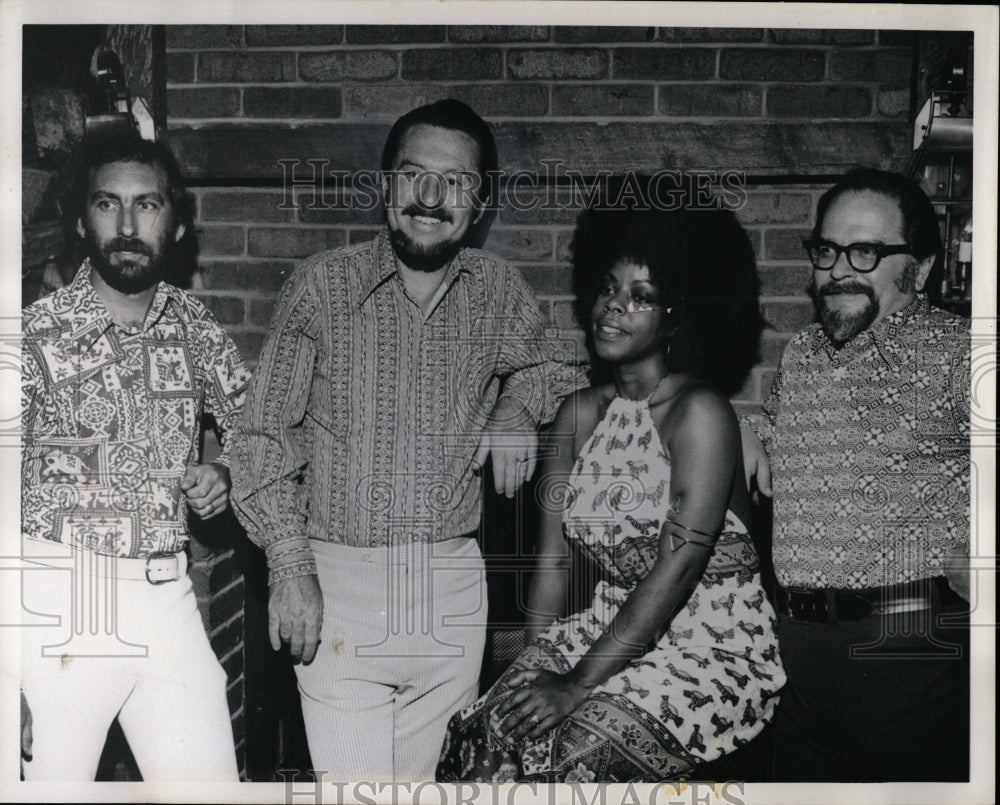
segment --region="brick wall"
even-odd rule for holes
[[[302,161],[290,174],[300,181],[313,175],[307,160],[322,160],[321,170],[375,169],[391,121],[412,107],[444,97],[464,99],[494,125],[504,170],[542,171],[553,159],[589,178],[601,171],[692,169],[744,171],[748,176],[747,203],[738,213],[756,243],[769,329],[762,343],[762,361],[737,399],[739,408],[754,408],[767,390],[781,348],[791,333],[812,319],[804,289],[809,274],[798,242],[812,220],[815,202],[829,176],[858,163],[902,170],[909,155],[911,34],[891,31],[522,26],[246,26],[168,26],[168,109],[170,137],[187,173],[197,185],[202,260],[195,288],[233,335],[249,362],[257,360],[278,288],[300,258],[322,249],[370,239],[382,220],[380,210],[307,209],[315,190],[298,186],[293,197],[283,192],[284,160]],[[578,209],[522,210],[501,209],[485,246],[521,268],[551,326],[573,332],[567,248]]]

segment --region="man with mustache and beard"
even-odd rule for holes
[[[941,248],[937,217],[929,199],[915,183],[898,174],[859,168],[844,177],[820,198],[813,234],[804,244],[814,268],[810,285],[820,321],[795,337],[786,347],[763,414],[744,418],[744,455],[749,479],[774,500],[773,554],[781,655],[788,678],[774,722],[774,768],[778,780],[811,782],[950,781],[968,780],[968,634],[968,573],[958,570],[968,553],[970,513],[970,345],[968,321],[931,306],[922,291]]]
[[[216,516],[228,506],[228,449],[211,464],[200,461],[201,414],[213,414],[221,434],[236,424],[250,376],[233,342],[201,302],[162,279],[178,242],[192,232],[193,202],[185,190],[177,163],[164,145],[127,137],[86,144],[67,212],[85,256],[72,283],[25,308],[23,315],[22,432],[22,526],[24,566],[22,596],[25,609],[56,618],[22,630],[22,749],[26,780],[94,780],[109,726],[117,716],[145,781],[239,781],[226,689],[227,678],[207,639],[187,572],[187,508],[203,521]]]
[[[517,271],[493,255],[468,247],[470,232],[482,217],[499,160],[490,127],[464,103],[448,99],[413,110],[395,122],[385,144],[381,166],[386,225],[374,241],[316,255],[300,266],[284,286],[251,388],[234,466],[234,503],[251,539],[265,549],[269,568],[269,629],[273,648],[287,642],[294,659],[312,764],[334,780],[432,780],[450,715],[476,698],[485,637],[486,599],[482,560],[477,543],[482,504],[481,467],[490,456],[496,491],[510,497],[535,471],[536,425],[553,417],[560,398],[585,382],[581,372],[554,360],[543,333],[536,301]]]

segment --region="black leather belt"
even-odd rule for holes
[[[842,589],[775,588],[775,608],[778,614],[797,622],[834,623],[841,621],[856,621],[872,615],[883,615],[924,610],[938,607],[955,597],[943,576],[901,584],[856,590]]]

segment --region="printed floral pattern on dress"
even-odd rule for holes
[[[565,674],[608,628],[623,602],[656,561],[660,528],[667,514],[670,468],[646,403],[616,398],[583,448],[571,477],[563,523],[565,537],[589,555],[604,571],[589,608],[555,622],[530,645],[485,696],[452,718],[438,771],[441,781],[489,780],[502,769],[516,768],[514,779],[543,782],[577,781],[620,782],[680,779],[698,765],[731,752],[751,740],[771,719],[785,676],[778,655],[774,615],[761,587],[758,558],[745,527],[730,511],[702,579],[656,645],[597,688],[578,710],[541,738],[510,746],[498,738],[496,708],[511,692],[507,680],[520,669],[541,668]]]

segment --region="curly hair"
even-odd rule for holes
[[[188,286],[197,267],[198,246],[194,223],[195,213],[194,197],[187,191],[177,160],[165,144],[141,139],[137,134],[92,138],[85,138],[73,156],[69,170],[70,178],[59,199],[62,216],[62,227],[70,258],[78,264],[86,254],[86,244],[75,229],[77,221],[86,217],[91,172],[109,164],[127,162],[159,167],[166,177],[167,191],[174,226],[184,225],[185,232],[179,241],[167,240],[170,258],[165,264],[165,279],[172,284],[182,287]]]
[[[731,211],[714,209],[662,209],[650,204],[644,208],[614,209],[596,205],[581,214],[571,243],[576,316],[587,335],[592,354],[591,313],[603,276],[624,258],[647,267],[663,303],[680,309],[681,317],[669,339],[669,371],[691,373],[729,396],[741,388],[759,356],[759,338],[765,324],[759,308],[759,283],[753,249],[747,234]],[[605,369],[595,358],[595,374],[600,377]]]

